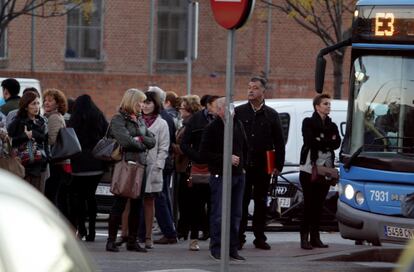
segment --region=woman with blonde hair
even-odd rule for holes
[[[137,89],[128,89],[125,93],[120,104],[118,113],[114,115],[110,123],[110,136],[116,139],[122,149],[124,160],[146,165],[146,151],[153,148],[156,142],[153,134],[147,128],[141,118],[141,112],[142,104],[147,96],[141,91]],[[115,242],[123,211],[125,209],[128,198],[120,196],[115,196],[114,204],[111,209],[110,216],[108,223],[108,237],[105,250],[113,252],[118,252],[119,250]],[[139,213],[142,203],[141,196],[136,199],[129,199],[130,205],[128,220],[128,233],[127,250],[141,252],[147,251],[139,245],[137,241],[137,234],[139,223]]]

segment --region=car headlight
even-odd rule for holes
[[[351,186],[353,185],[347,184],[344,189],[344,193],[346,198],[349,200],[350,200],[354,197],[355,191],[353,187]]]
[[[359,192],[356,192],[355,196],[355,200],[358,205],[362,205],[363,204],[365,200],[364,196],[362,192],[358,191]]]

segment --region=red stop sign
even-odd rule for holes
[[[239,28],[246,22],[250,15],[254,5],[255,0],[210,0],[211,5],[214,16],[218,24],[227,29],[234,29]]]

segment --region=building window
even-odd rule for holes
[[[186,36],[187,34],[187,16],[188,0],[160,0],[158,3],[158,39],[157,44],[158,48],[157,53],[157,58],[159,62],[167,61],[165,62],[174,61],[184,61],[186,56],[187,40]]]
[[[93,0],[93,6],[91,12],[86,14],[83,11],[81,7],[71,10],[67,16],[67,25],[66,46],[65,59],[92,59],[101,60],[102,30],[102,0]]]

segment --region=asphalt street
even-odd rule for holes
[[[342,239],[337,232],[324,232],[321,236],[323,241],[329,244],[329,248],[325,249],[303,250],[299,248],[299,234],[295,232],[268,232],[268,241],[272,248],[268,251],[255,249],[252,244],[253,236],[249,232],[247,244],[240,254],[247,259],[245,263],[237,263],[231,262],[228,271],[240,272],[249,271],[285,271],[289,272],[298,271],[346,272],[350,271],[357,272],[373,272],[392,271],[403,247],[396,245],[384,245],[380,248],[369,245],[357,246],[351,241]],[[98,271],[120,271],[124,272],[133,271],[155,271],[160,270],[189,271],[186,269],[210,271],[220,271],[220,263],[209,258],[208,241],[200,241],[201,251],[195,252],[188,250],[189,241],[180,240],[178,244],[170,245],[156,245],[147,253],[128,252],[123,246],[118,253],[105,252],[105,247],[107,232],[103,222],[98,228],[96,241],[92,243],[82,242],[90,253],[96,264]],[[161,236],[155,236],[155,240]]]

